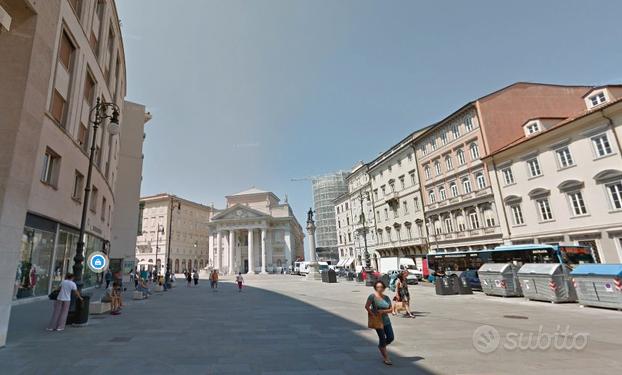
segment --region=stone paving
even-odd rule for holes
[[[91,316],[88,327],[69,328],[63,332],[46,332],[44,328],[49,316],[50,305],[47,301],[15,306],[12,313],[7,347],[0,349],[0,374],[108,374],[112,372],[158,374],[261,374],[269,375],[306,374],[512,374],[525,373],[560,374],[605,373],[622,369],[622,312],[602,309],[580,308],[575,304],[554,304],[490,297],[479,294],[468,296],[435,296],[433,288],[425,286],[411,287],[417,319],[392,317],[396,341],[390,348],[395,366],[382,365],[376,346],[377,338],[374,332],[366,328],[366,314],[362,306],[371,288],[352,282],[324,284],[292,276],[275,275],[247,277],[248,288],[238,294],[233,284],[223,280],[217,292],[212,292],[205,281],[197,288],[187,288],[183,285],[144,301],[128,301],[121,316]],[[586,347],[573,349],[520,349],[509,346],[517,336],[529,343],[528,335],[544,337],[559,331],[570,338],[588,334]],[[567,325],[571,333],[563,332]]]

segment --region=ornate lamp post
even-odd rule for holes
[[[156,278],[156,280],[159,275],[160,271],[160,265],[158,264],[159,258],[158,260],[159,246],[159,235],[162,234],[164,235],[165,231],[164,226],[160,224],[158,224],[158,226],[156,236],[156,252],[155,256],[156,272],[155,271]]]
[[[90,110],[89,117],[89,121],[93,127],[93,133],[90,151],[88,169],[85,189],[80,228],[76,252],[74,258],[73,272],[75,279],[81,288],[82,282],[84,255],[84,239],[87,213],[91,189],[92,170],[96,148],[97,131],[99,127],[106,119],[110,119],[108,130],[111,135],[115,135],[119,133],[119,116],[120,108],[115,104],[102,101],[97,97],[96,106]],[[108,113],[112,110],[112,114]]]
[[[364,254],[365,268],[367,272],[371,271],[371,262],[370,255],[368,249],[367,239],[366,237],[368,230],[366,224],[366,220],[364,212],[364,205],[363,207],[364,198],[361,190],[359,195],[359,199],[361,208],[361,212],[360,216],[359,221],[362,226],[362,230],[364,241]],[[368,194],[366,192],[366,197]]]

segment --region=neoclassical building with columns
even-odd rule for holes
[[[291,268],[294,261],[303,257],[303,242],[304,236],[302,228],[296,219],[286,199],[282,204],[279,198],[274,193],[254,188],[226,197],[226,208],[212,216],[208,225],[210,235],[209,242],[209,265],[224,274],[243,273],[261,273],[280,272]]]

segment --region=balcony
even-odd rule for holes
[[[386,193],[385,199],[386,203],[390,205],[391,206],[395,206],[399,205],[399,194],[396,192],[391,192],[387,194]]]

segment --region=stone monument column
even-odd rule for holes
[[[315,236],[315,229],[316,229],[313,218],[313,213],[312,209],[309,209],[308,214],[307,227],[307,231],[309,238],[309,266],[308,273],[306,277],[307,280],[321,280],[321,276],[319,272],[319,265],[317,261],[316,253]]]
[[[250,228],[248,231],[248,274],[254,274],[254,242],[254,229]]]
[[[266,267],[267,263],[266,244],[266,235],[267,230],[263,227],[261,230],[261,271],[262,275],[267,273]]]
[[[229,234],[229,239],[228,260],[228,274],[232,275],[234,271],[234,267],[233,263],[234,261],[235,237],[235,231],[230,229]]]

